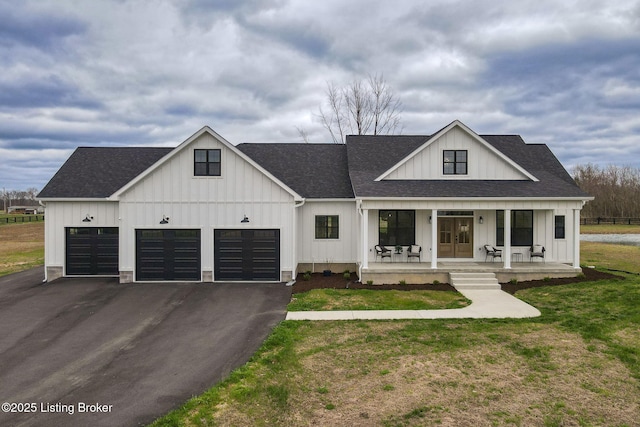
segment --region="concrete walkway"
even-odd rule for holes
[[[499,289],[458,289],[459,292],[472,301],[471,305],[458,309],[426,310],[371,310],[349,311],[303,311],[287,313],[286,320],[377,320],[386,319],[390,320],[403,319],[453,319],[472,318],[477,319],[500,318],[524,318],[537,317],[541,315],[540,311],[530,305]]]

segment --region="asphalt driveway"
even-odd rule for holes
[[[285,317],[291,289],[281,284],[119,284],[116,279],[61,279],[49,284],[42,284],[42,268],[0,278],[0,402],[3,406],[0,416],[0,425],[133,426],[146,424],[212,386],[248,360],[275,326]]]

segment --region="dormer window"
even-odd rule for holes
[[[221,176],[221,149],[194,149],[194,176]]]
[[[467,150],[444,150],[443,157],[443,175],[467,175]]]

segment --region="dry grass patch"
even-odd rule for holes
[[[10,225],[0,227],[0,275],[2,275],[27,269],[44,263],[44,222],[39,223],[30,223]]]
[[[406,334],[408,324],[403,322],[368,322],[369,327],[347,322],[318,325],[333,332],[320,334],[328,338],[326,342],[307,340],[295,349],[301,369],[284,373],[288,383],[287,411],[275,413],[260,402],[216,407],[215,422],[219,425],[270,425],[305,426],[309,425],[400,426],[429,425],[508,425],[531,426],[564,425],[632,425],[640,418],[638,386],[624,365],[603,353],[591,351],[577,334],[562,331],[551,325],[530,325],[525,328],[502,326],[481,339],[471,325],[463,323],[444,325],[432,332]],[[436,340],[444,327],[468,335],[469,345],[462,344],[447,351]],[[371,345],[372,339],[383,345]]]

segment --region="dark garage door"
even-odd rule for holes
[[[214,236],[215,254],[214,258],[215,268],[214,274],[217,281],[278,281],[280,277],[280,230],[215,230]]]
[[[115,227],[70,227],[66,229],[66,275],[118,275],[119,271],[118,261],[119,239],[119,229]]]
[[[136,280],[141,281],[201,281],[201,250],[200,229],[163,229],[161,230],[136,230]]]

